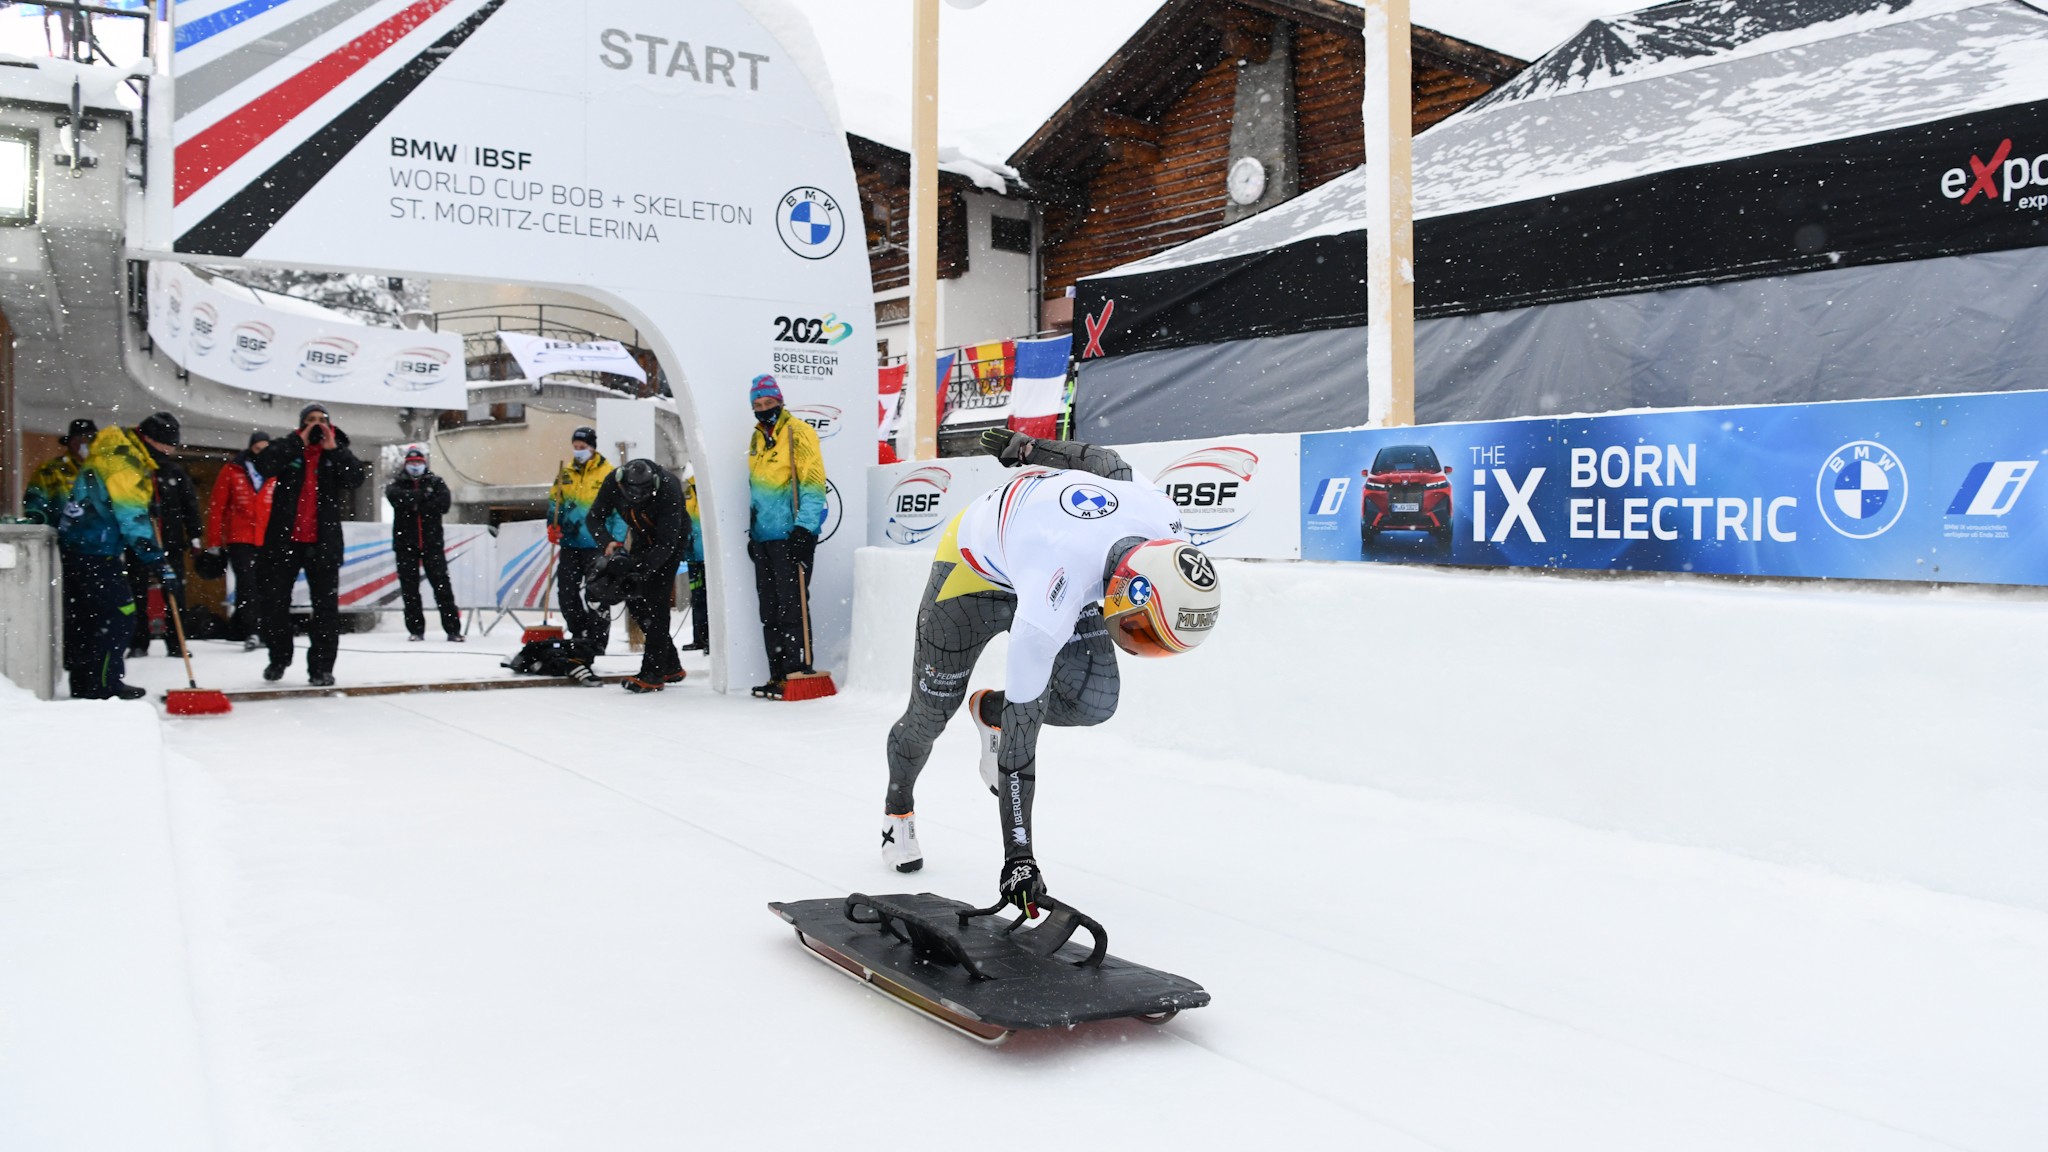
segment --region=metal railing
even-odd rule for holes
[[[141,57],[151,56],[155,29],[154,4],[146,0],[127,0],[127,5],[82,3],[77,0],[41,0],[32,4],[21,0],[0,0],[0,14],[16,9],[41,10],[43,14],[46,47],[50,56],[86,64],[120,62],[104,48],[95,28],[94,18],[141,22]]]
[[[591,371],[550,373],[549,378],[578,381],[639,398],[672,394],[663,369],[654,353],[641,344],[639,330],[619,316],[596,309],[539,303],[527,305],[494,305],[450,310],[431,314],[432,329],[463,335],[467,379],[473,382],[520,380],[522,371],[497,334],[503,332],[535,335],[550,339],[580,342],[618,338],[599,329],[631,331],[631,339],[620,341],[648,376],[646,385],[627,376]]]

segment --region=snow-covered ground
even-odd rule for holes
[[[1131,672],[1126,715],[1098,730],[1048,732],[1042,746],[1040,846],[1053,890],[1106,922],[1115,952],[1201,980],[1216,1001],[1163,1027],[1107,1026],[982,1049],[851,983],[805,954],[765,902],[908,887],[979,899],[992,889],[1000,848],[961,724],[941,741],[918,799],[927,870],[907,879],[882,870],[872,850],[894,694],[865,690],[798,706],[713,695],[700,676],[656,698],[582,689],[244,704],[229,718],[157,722],[145,705],[41,704],[0,692],[0,1124],[0,1148],[253,1150],[975,1146],[1286,1147],[1489,1150],[2036,1149],[2048,1145],[2040,1056],[2048,1028],[2048,912],[1832,868],[1605,830],[1547,813],[1542,789],[1481,788],[1485,758],[1598,790],[1620,754],[1553,747],[1541,727],[1454,716],[1439,731],[1444,789],[1417,787],[1412,738],[1357,739],[1358,765],[1303,766],[1364,724],[1340,711],[1314,732],[1283,701],[1291,677],[1319,709],[1333,683],[1373,700],[1391,673],[1485,687],[1481,648],[1521,674],[1508,720],[1590,699],[1638,700],[1668,627],[1694,630],[1693,680],[1670,685],[1672,757],[1749,724],[1755,761],[1788,776],[1801,769],[1769,739],[1802,714],[1814,736],[1863,722],[1821,688],[1779,711],[1764,700],[1779,676],[1835,667],[1853,692],[1871,651],[1801,652],[1814,636],[1875,619],[1922,660],[1918,675],[1939,706],[1961,659],[2003,675],[2041,626],[2036,601],[1234,564],[1238,641]],[[1381,606],[1380,650],[1345,663],[1323,649],[1337,623],[1282,636],[1251,626],[1289,607],[1342,595]],[[343,652],[342,680],[384,676],[377,662],[483,663],[482,647],[411,646],[382,633],[345,642],[398,655]],[[1638,635],[1642,658],[1586,684],[1584,652],[1532,667],[1532,654],[1561,634],[1597,647],[1611,627]],[[1224,716],[1213,697],[1167,691],[1202,660],[1254,690],[1250,711]],[[1769,773],[1751,767],[1684,837],[1707,837],[1744,794],[1765,805]],[[1956,853],[1953,805],[1899,855]],[[1206,756],[1161,733],[1175,724],[1230,726]],[[2018,820],[2042,822],[2038,790],[1989,783]],[[1751,680],[1730,679],[1724,655],[1776,634]],[[2039,720],[2018,716],[1991,747],[2038,746]],[[240,658],[202,650],[204,680],[234,680]],[[1902,765],[1875,764],[1870,788],[1900,787]]]

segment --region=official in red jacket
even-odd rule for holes
[[[212,490],[204,540],[207,550],[218,557],[224,555],[234,574],[234,607],[230,622],[230,637],[241,640],[246,652],[261,645],[260,632],[262,613],[258,568],[270,518],[274,484],[257,470],[254,459],[269,446],[268,433],[252,432],[247,449],[219,471]]]

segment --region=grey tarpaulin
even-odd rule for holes
[[[2048,248],[2032,248],[1721,283],[1422,321],[1416,325],[1417,419],[1429,423],[1629,409],[1836,400],[2048,387],[2048,274]],[[1317,431],[1366,423],[1365,330],[1352,328],[1138,353],[1082,363],[1076,411],[1078,440],[1123,443],[1256,433]]]

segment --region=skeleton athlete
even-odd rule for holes
[[[1090,726],[1115,714],[1120,678],[1112,645],[1134,656],[1167,656],[1201,644],[1214,627],[1220,598],[1219,578],[1208,557],[1188,542],[1177,508],[1109,449],[995,431],[984,435],[984,446],[1012,467],[1031,465],[960,513],[944,532],[920,608],[910,702],[888,737],[889,782],[882,833],[883,860],[903,873],[923,866],[914,823],[913,788],[936,739],[966,696],[966,683],[984,646],[999,633],[1010,632],[1004,689],[974,692],[969,713],[980,735],[980,773],[999,801],[1006,855],[999,882],[1005,900],[1032,914],[1046,888],[1033,854],[1031,819],[1035,782],[1035,747],[1041,725]]]

